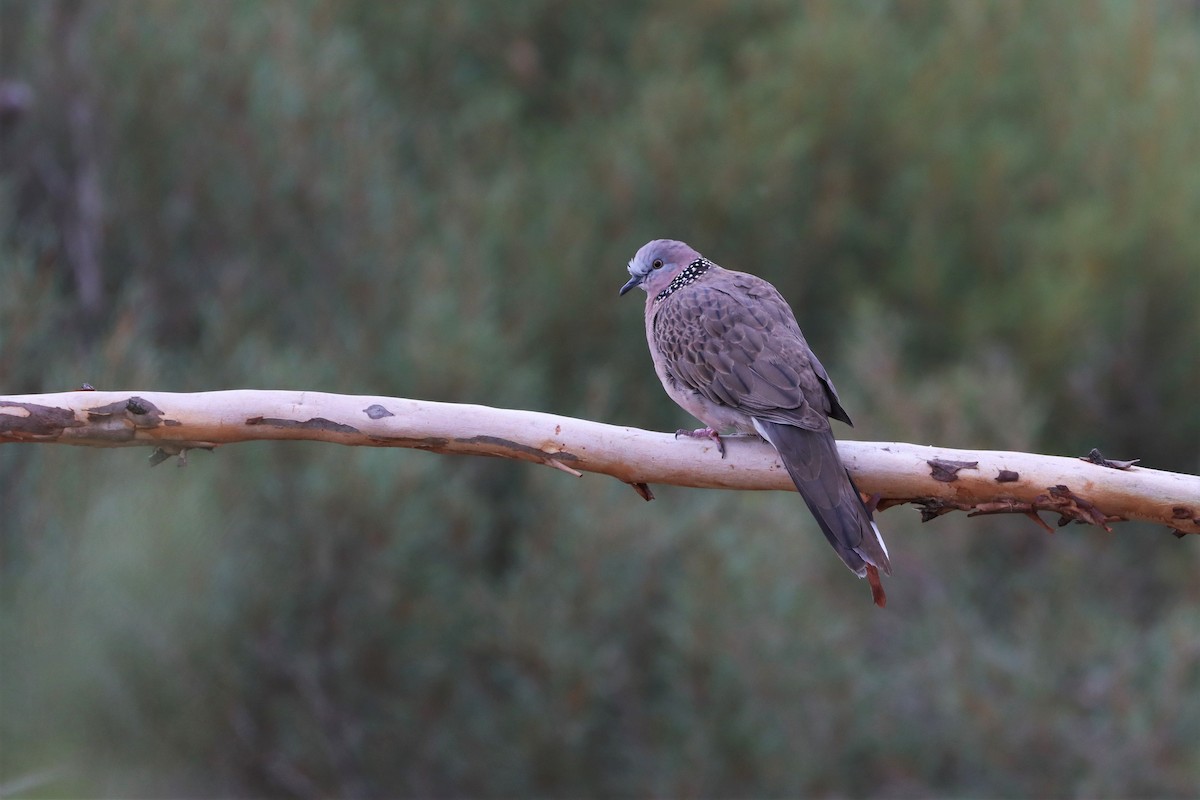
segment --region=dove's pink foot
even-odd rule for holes
[[[719,453],[723,459],[725,456],[725,451],[723,442],[718,432],[714,429],[709,427],[692,430],[688,429],[680,429],[676,431],[675,436],[677,439],[681,436],[692,438],[701,438],[710,439],[715,442]]]

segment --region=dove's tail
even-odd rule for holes
[[[844,466],[837,449],[836,441],[830,431],[812,431],[795,426],[754,418],[754,427],[777,451],[786,469],[829,542],[847,566],[858,575],[870,579],[876,604],[882,606],[887,602],[877,575],[879,571],[892,574],[887,550],[879,531]]]

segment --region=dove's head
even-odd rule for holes
[[[631,277],[620,290],[621,296],[638,285],[652,297],[668,287],[675,278],[692,263],[703,259],[701,255],[691,247],[680,241],[662,239],[651,241],[641,247],[627,266]]]

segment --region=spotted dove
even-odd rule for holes
[[[887,603],[878,572],[891,573],[887,550],[871,515],[841,460],[828,419],[852,424],[827,373],[807,344],[789,305],[771,283],[752,275],[723,269],[681,241],[653,240],[642,247],[627,267],[632,278],[619,290],[622,295],[638,285],[647,293],[645,316],[647,339],[656,372],[670,398],[708,427],[679,434],[714,438],[723,457],[720,432],[756,434],[772,445],[832,547],[851,571],[869,579],[877,606]]]

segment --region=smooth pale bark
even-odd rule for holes
[[[632,485],[649,498],[648,484],[750,490],[794,488],[771,447],[756,438],[726,437],[726,458],[720,458],[715,443],[544,413],[386,397],[344,395],[303,391],[233,390],[195,393],[85,391],[0,397],[0,443],[35,442],[104,447],[149,446],[158,448],[152,460],[232,443],[273,439],[311,440],[358,446],[406,447],[447,454],[498,456],[541,463],[575,475],[585,471],[608,474]],[[1181,533],[1200,533],[1200,477],[1136,467],[1120,469],[1071,458],[1013,452],[958,450],[909,444],[839,441],[839,451],[861,490],[878,498],[880,509],[901,503],[918,503],[928,518],[954,509],[977,513],[1058,513],[1063,518],[1105,526],[1115,521],[1140,520],[1163,524]]]

